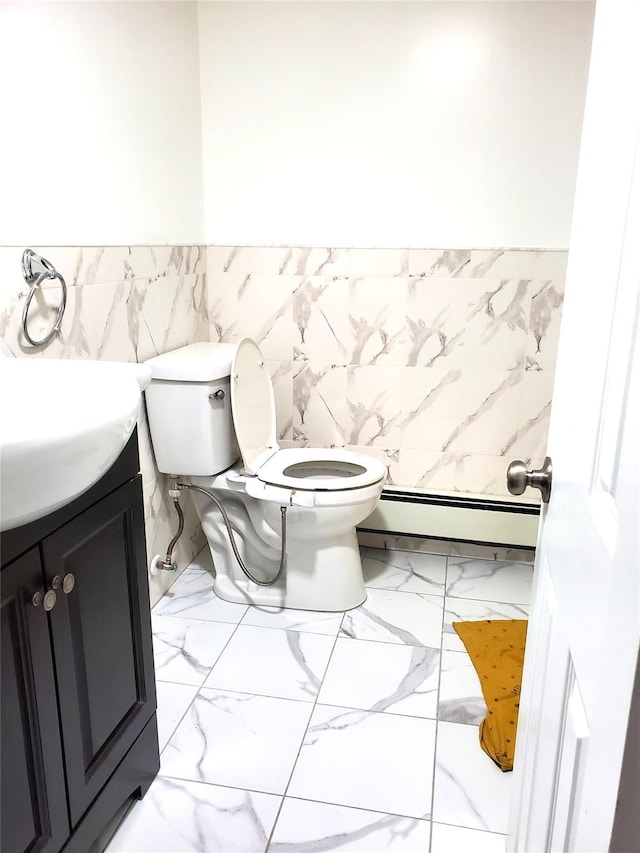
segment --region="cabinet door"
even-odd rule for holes
[[[1,749],[1,814],[0,847],[3,853],[23,853],[28,850],[50,853],[60,850],[69,834],[55,685],[47,616],[42,605],[34,606],[31,602],[32,594],[43,589],[39,549],[35,548],[4,568],[1,575]]]
[[[145,545],[141,477],[136,477],[44,540],[42,544],[45,575],[50,585],[56,586],[54,579],[73,575],[76,584],[69,593],[59,590],[57,603],[50,616],[71,824],[75,825],[107,781],[154,713],[156,705]]]

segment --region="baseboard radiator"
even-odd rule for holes
[[[499,497],[464,494],[414,492],[407,490],[384,489],[379,503],[374,511],[357,529],[364,532],[461,542],[509,548],[535,549],[541,505],[535,502],[522,502]]]

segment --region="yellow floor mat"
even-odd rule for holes
[[[485,620],[468,622],[454,622],[453,627],[466,647],[480,680],[483,694],[489,713],[479,727],[480,746],[503,771],[512,770],[515,746],[527,625],[527,620]]]

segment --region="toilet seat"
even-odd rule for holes
[[[252,339],[244,338],[238,343],[231,369],[231,404],[236,435],[246,473],[256,476],[262,483],[303,491],[342,491],[366,487],[380,482],[385,476],[384,465],[376,459],[341,449],[301,448],[279,449],[276,436],[275,402],[271,380],[260,349]]]
[[[297,448],[293,449],[280,449],[263,464],[257,472],[257,476],[262,482],[297,490],[324,491],[342,491],[361,488],[375,484],[382,480],[385,474],[384,465],[378,460],[338,448],[325,449],[319,448]]]

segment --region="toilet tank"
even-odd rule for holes
[[[232,344],[206,343],[202,342],[189,345],[153,358],[145,362],[152,370],[152,380],[145,392],[148,419],[157,468],[160,472],[177,475],[210,476],[225,470],[237,460],[240,454],[233,426],[230,392],[230,371],[236,347]]]

